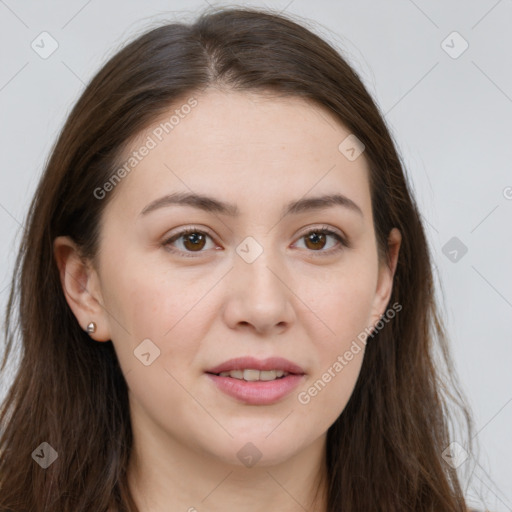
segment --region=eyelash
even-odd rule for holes
[[[339,245],[326,251],[322,250],[317,251],[311,250],[307,252],[311,252],[313,257],[318,257],[335,254],[345,249],[350,247],[350,245],[340,234],[326,226],[322,226],[321,228],[315,228],[311,229],[299,237],[300,240],[313,233],[319,233],[333,236],[339,243]],[[169,244],[188,234],[196,233],[208,236],[213,240],[213,238],[206,232],[193,226],[172,235],[172,236],[164,241],[162,245],[171,252],[186,257],[197,257],[204,252],[203,250],[195,252],[191,251],[184,251],[173,248]]]

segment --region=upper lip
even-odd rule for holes
[[[265,359],[257,359],[253,357],[238,357],[226,361],[206,371],[209,373],[218,374],[222,372],[234,370],[253,369],[260,370],[281,370],[293,374],[305,374],[304,370],[298,365],[286,359],[279,357],[272,357]]]

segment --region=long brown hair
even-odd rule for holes
[[[347,406],[327,433],[328,511],[466,511],[460,479],[441,454],[451,441],[451,406],[458,408],[471,439],[472,422],[452,369],[444,328],[436,305],[429,249],[420,216],[393,141],[382,116],[357,74],[332,46],[290,18],[252,8],[206,10],[193,24],[171,23],[147,31],[114,55],[90,82],[72,110],[53,149],[29,209],[7,306],[5,330],[6,344],[2,372],[14,347],[20,347],[19,367],[0,411],[0,509],[72,512],[108,510],[137,511],[127,483],[127,469],[132,442],[127,387],[111,343],[93,343],[78,323],[65,300],[53,251],[53,239],[66,234],[77,243],[86,259],[97,255],[101,214],[112,194],[99,201],[93,191],[105,184],[116,170],[125,144],[168,110],[177,101],[214,85],[231,90],[270,92],[308,99],[331,111],[348,130],[364,143],[370,174],[371,199],[380,258],[387,259],[387,236],[393,227],[400,229],[402,240],[390,304],[399,303],[404,309],[375,334],[367,346],[360,375]],[[58,459],[45,470],[32,460],[32,453],[45,441],[57,451]]]

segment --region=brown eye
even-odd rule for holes
[[[163,243],[163,246],[172,252],[178,253],[184,256],[192,256],[194,255],[189,253],[198,253],[205,252],[205,247],[209,238],[211,241],[211,236],[206,233],[195,228],[189,228],[174,235]],[[181,247],[175,247],[176,242],[181,242]]]
[[[341,235],[334,231],[326,227],[324,228],[311,230],[302,236],[300,239],[305,241],[306,249],[313,253],[318,252],[318,256],[323,255],[329,255],[343,249],[349,247],[349,245]],[[326,249],[325,248],[328,243],[329,237],[337,240],[338,244],[334,244]],[[317,257],[317,254],[313,255]]]

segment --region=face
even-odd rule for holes
[[[127,382],[133,421],[166,441],[231,464],[241,465],[244,454],[261,456],[260,465],[282,463],[322,439],[347,404],[359,374],[364,352],[364,342],[353,342],[382,316],[391,292],[392,270],[378,261],[365,153],[351,161],[338,148],[349,133],[330,113],[301,99],[211,90],[195,96],[197,103],[192,109],[182,109],[179,122],[166,134],[158,121],[136,139],[123,157],[126,162],[135,151],[146,154],[115,188],[102,218],[100,250],[90,288],[103,307],[96,309],[97,340],[112,340]],[[257,364],[272,357],[286,359],[269,361],[263,372],[244,372],[248,382],[240,379],[241,373],[219,376],[219,364],[244,357],[256,359],[227,366],[239,370],[259,369]],[[174,194],[206,196],[212,200],[180,202],[160,199]],[[313,198],[335,195],[337,200],[311,202]],[[278,380],[272,369],[290,372]],[[86,326],[91,318],[76,309]],[[148,152],[139,150],[143,145],[152,146]],[[167,121],[179,105],[169,110]]]

